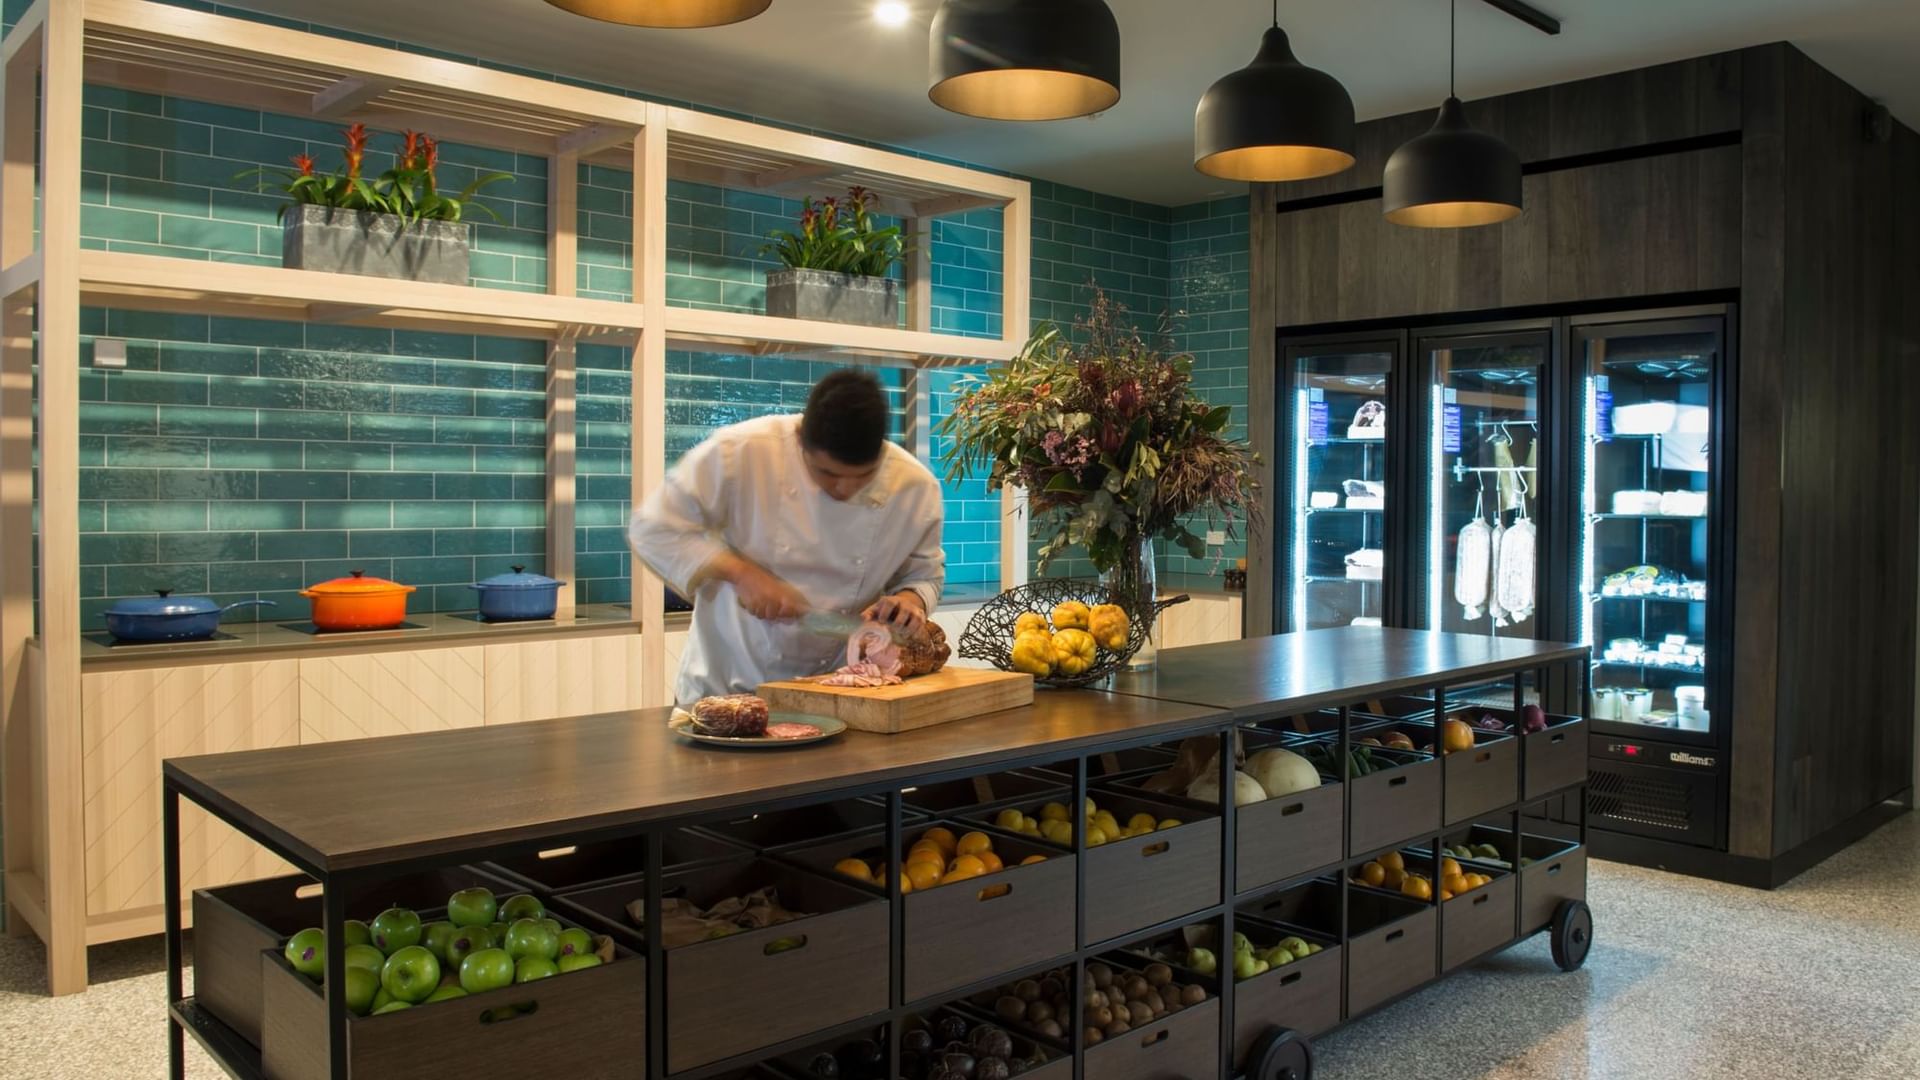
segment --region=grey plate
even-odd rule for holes
[[[820,729],[821,735],[797,738],[748,737],[723,737],[701,733],[693,729],[691,716],[682,710],[676,709],[667,726],[679,735],[692,741],[714,745],[748,748],[776,748],[810,744],[833,738],[847,729],[845,723],[837,718],[810,714],[779,712],[770,713],[769,724],[788,722],[810,724]]]

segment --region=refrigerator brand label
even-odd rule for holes
[[[1453,404],[1444,404],[1442,415],[1442,450],[1447,453],[1460,453],[1462,449],[1462,415],[1460,406]]]
[[[1311,401],[1308,406],[1308,425],[1307,440],[1309,445],[1321,445],[1329,440],[1329,404],[1324,401]]]
[[[1612,418],[1613,404],[1613,396],[1609,390],[1601,389],[1595,391],[1595,434],[1599,442],[1611,442],[1613,438]]]
[[[1670,763],[1707,767],[1712,767],[1717,763],[1714,757],[1696,755],[1682,751],[1674,751],[1669,754]]]

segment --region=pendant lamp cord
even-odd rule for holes
[[[1277,28],[1278,26],[1278,6],[1279,0],[1274,0],[1273,5],[1273,26]]]
[[[1457,59],[1457,33],[1456,29],[1457,7],[1457,0],[1448,0],[1449,4],[1449,97],[1457,97],[1455,81],[1455,70]]]

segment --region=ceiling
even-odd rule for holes
[[[1109,0],[1123,34],[1123,100],[1098,117],[1039,124],[1011,124],[956,117],[926,98],[927,25],[937,0],[908,0],[913,15],[906,27],[883,29],[869,15],[874,0],[777,0],[766,14],[743,24],[702,30],[649,30],[607,25],[562,12],[539,0],[463,0],[458,4],[397,4],[384,0],[240,0],[250,8],[795,124],[1165,205],[1179,205],[1242,189],[1198,174],[1190,166],[1193,104],[1215,78],[1250,61],[1271,11],[1267,0]],[[1474,0],[1459,0],[1459,92],[1469,99],[1784,39],[1920,128],[1920,0],[1532,0],[1564,21],[1563,34],[1551,38]],[[1301,60],[1334,73],[1349,87],[1362,120],[1438,105],[1446,83],[1446,4],[1438,0],[1286,0],[1280,14]]]

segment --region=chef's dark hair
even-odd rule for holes
[[[887,401],[879,383],[869,372],[842,369],[825,376],[812,388],[802,419],[800,431],[802,443],[809,449],[827,454],[840,463],[852,466],[868,465],[880,457],[887,435],[889,417]]]

